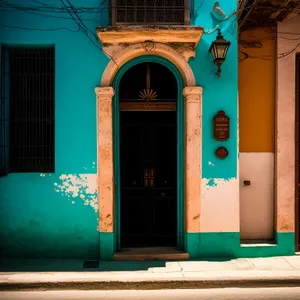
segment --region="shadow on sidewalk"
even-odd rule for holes
[[[150,268],[166,267],[167,262],[175,262],[173,261],[102,261],[94,260],[72,259],[54,259],[40,258],[34,259],[24,258],[26,259],[18,258],[1,258],[0,263],[0,272],[94,272],[101,271],[105,272],[112,271],[110,272],[121,271],[146,271]],[[219,259],[221,258],[212,258],[206,259],[204,258],[200,260],[180,261],[181,262],[188,262],[190,263],[200,261],[220,262],[229,261],[229,258]]]

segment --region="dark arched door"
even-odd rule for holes
[[[143,63],[132,68],[125,73],[120,83],[120,130],[121,202],[121,247],[139,247],[176,246],[177,240],[177,134],[177,124],[176,103],[177,87],[176,80],[171,72],[167,68],[155,63]]]

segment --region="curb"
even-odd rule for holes
[[[152,290],[175,289],[194,289],[239,288],[257,288],[280,287],[300,287],[300,282],[299,278],[277,278],[253,279],[247,278],[249,279],[240,279],[200,280],[162,280],[132,281],[65,281],[53,282],[55,281],[47,282],[4,282],[0,283],[0,291],[22,291],[45,290]]]

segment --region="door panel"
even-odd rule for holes
[[[120,112],[121,136],[121,202],[121,247],[176,246],[177,236],[177,199],[176,195],[177,177],[177,143],[176,112]]]

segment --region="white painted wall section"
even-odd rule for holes
[[[200,232],[239,232],[239,186],[237,177],[226,180],[218,178],[207,179],[203,177],[202,182],[201,193],[201,201]]]
[[[241,239],[272,239],[274,227],[274,153],[240,153],[239,162],[240,186],[240,227]],[[249,180],[251,185],[247,186],[243,185],[245,180]]]

